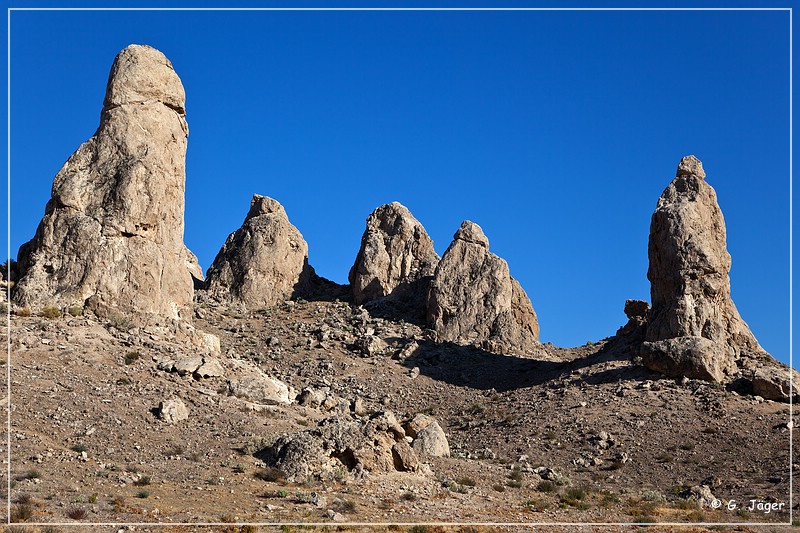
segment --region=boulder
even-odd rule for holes
[[[362,237],[361,246],[349,275],[354,301],[357,305],[390,295],[410,301],[423,312],[428,284],[440,259],[433,247],[433,243],[422,225],[415,219],[407,208],[396,201],[379,207],[369,215],[365,231]]]
[[[736,369],[735,365],[725,352],[725,347],[705,338],[697,336],[685,336],[657,341],[643,342],[640,349],[640,355],[645,366],[666,376],[676,378],[685,376],[694,379],[721,382],[725,380],[726,376],[733,373]]]
[[[416,471],[419,466],[419,461],[414,451],[408,445],[403,431],[392,414],[387,411],[367,417],[358,417],[348,414],[342,414],[324,419],[314,428],[292,435],[282,436],[268,448],[257,455],[262,456],[270,464],[285,473],[287,481],[303,481],[310,477],[321,479],[332,479],[344,475],[355,478],[367,473],[385,473],[397,471]]]
[[[763,351],[739,314],[731,298],[729,273],[732,261],[726,247],[726,227],[714,190],[706,181],[702,163],[692,155],[681,159],[675,178],[661,195],[651,221],[648,249],[649,261],[648,278],[651,283],[652,309],[649,314],[642,355],[646,366],[673,375],[680,373],[686,377],[720,381],[727,379],[736,369],[736,360],[746,353]]]
[[[220,301],[241,305],[249,309],[270,307],[302,294],[308,289],[314,274],[308,263],[308,247],[301,234],[290,222],[283,207],[275,200],[264,196],[254,195],[247,215],[242,226],[229,236],[207,272],[205,287],[209,295]]]
[[[49,202],[33,239],[20,248],[18,256],[20,277],[13,296],[20,305],[34,308],[50,305],[62,307],[81,306],[102,317],[123,317],[138,325],[190,317],[195,276],[202,276],[196,259],[183,243],[184,221],[185,159],[188,132],[184,107],[184,89],[169,60],[159,51],[148,46],[130,45],[117,55],[110,73],[99,128],[67,161],[55,177]]]
[[[251,368],[246,376],[228,380],[228,387],[230,395],[240,398],[263,404],[291,404],[297,394],[291,388],[281,381],[266,375],[257,368]]]
[[[173,424],[184,420],[188,419],[189,413],[187,408],[183,401],[179,399],[171,399],[160,402],[158,413],[159,418],[165,422]]]
[[[436,340],[480,345],[496,351],[520,352],[538,341],[539,328],[536,316],[529,299],[519,284],[510,276],[508,266],[504,260],[489,252],[489,243],[480,226],[469,221],[464,221],[436,269],[429,291],[427,305],[428,326],[436,332]]]
[[[796,399],[800,398],[800,374],[786,366],[782,365],[769,365],[757,368],[753,372],[752,383],[754,395],[760,396],[768,400],[787,402],[792,398]],[[792,378],[790,382],[790,371],[792,374]]]
[[[449,445],[445,434],[440,425],[434,420],[421,429],[412,443],[412,447],[420,457],[450,457],[450,452]]]

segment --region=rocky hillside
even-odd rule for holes
[[[151,47],[132,45],[118,54],[110,74],[100,127],[58,173],[39,229],[7,271],[11,317],[11,521],[30,523],[240,523],[230,531],[264,523],[384,524],[447,523],[676,523],[787,522],[789,518],[790,435],[793,422],[787,401],[798,396],[797,375],[761,349],[731,299],[724,219],[699,160],[685,156],[657,204],[651,225],[649,249],[651,302],[625,301],[628,322],[608,338],[573,349],[539,343],[539,324],[533,305],[504,260],[490,252],[489,240],[480,225],[464,220],[441,259],[421,223],[398,202],[378,207],[370,216],[346,287],[318,277],[308,262],[308,246],[278,200],[255,194],[242,226],[229,235],[205,278],[182,240],[187,130],[182,83],[165,56]],[[517,526],[484,526],[477,530],[517,530]]]

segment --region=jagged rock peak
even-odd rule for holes
[[[539,326],[537,318],[529,299],[517,281],[510,276],[508,265],[504,260],[489,252],[489,243],[479,225],[469,221],[464,221],[437,267],[429,290],[427,306],[428,326],[435,331],[437,340],[479,345],[490,350],[505,353],[524,353],[538,343]]]
[[[250,205],[250,209],[245,220],[262,215],[274,213],[288,220],[288,217],[282,205],[278,201],[266,196],[254,194]]]
[[[359,252],[349,274],[355,304],[360,304],[391,295],[406,301],[413,307],[418,308],[418,314],[424,314],[424,298],[427,291],[427,285],[439,261],[439,257],[434,250],[432,241],[422,225],[406,207],[397,202],[393,202],[378,207],[368,217]]]
[[[489,248],[489,242],[482,229],[479,225],[466,219],[462,223],[459,229],[454,235],[454,240],[459,240],[480,245],[488,250]]]
[[[228,237],[207,273],[205,288],[210,296],[224,302],[238,304],[250,309],[256,309],[273,306],[304,293],[314,275],[308,263],[308,247],[300,232],[290,222],[282,205],[274,199],[256,194],[252,198],[249,211],[242,226]]]
[[[682,158],[677,168],[676,177],[687,176],[694,176],[705,180],[706,175],[701,161],[691,154]]]
[[[170,61],[158,50],[149,46],[132,44],[121,51],[116,57],[109,76],[104,103],[105,108],[126,104],[160,102],[183,114],[184,112],[185,94],[183,86]]]
[[[48,305],[68,306],[84,305],[100,317],[124,316],[136,322],[152,322],[157,317],[175,319],[189,316],[194,284],[192,276],[203,278],[197,260],[183,244],[184,214],[185,160],[188,130],[183,113],[183,89],[179,78],[161,52],[149,47],[131,46],[118,53],[110,74],[105,106],[97,132],[71,156],[55,177],[51,197],[34,238],[19,249],[20,278],[14,296],[21,305],[34,307]]]

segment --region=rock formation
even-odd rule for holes
[[[131,45],[117,55],[110,73],[99,127],[96,133],[71,156],[55,177],[51,197],[34,238],[19,249],[20,278],[13,295],[21,306],[84,306],[102,317],[121,316],[136,322],[159,322],[162,318],[179,319],[189,314],[193,292],[193,276],[203,277],[196,259],[183,243],[184,217],[185,158],[188,132],[184,107],[184,89],[169,60],[159,51],[147,46]]]
[[[726,228],[714,189],[706,183],[702,163],[692,155],[681,159],[675,178],[661,195],[652,218],[648,249],[652,304],[640,352],[645,366],[669,376],[681,376],[723,382],[739,375],[751,380],[756,388],[776,398],[783,389],[788,399],[788,368],[770,373],[764,369],[782,366],[762,349],[739,314],[731,298],[729,273],[732,261],[726,247]],[[785,373],[785,387],[775,375]],[[767,385],[766,375],[772,375],[771,385]]]
[[[254,194],[250,209],[241,227],[229,236],[208,271],[205,287],[211,296],[220,300],[240,304],[247,308],[254,309],[273,306],[302,293],[309,286],[314,272],[308,264],[308,247],[301,234],[290,222],[283,207],[275,199]]]
[[[356,260],[349,274],[349,280],[352,287],[354,302],[358,305],[375,299],[392,295],[408,300],[421,309],[423,308],[428,284],[439,261],[439,257],[434,250],[433,243],[422,225],[415,219],[407,208],[395,201],[375,209],[367,219],[367,225]]]
[[[323,419],[315,428],[289,436],[283,436],[259,454],[264,457],[267,463],[281,470],[289,482],[305,480],[310,477],[321,479],[332,479],[345,473],[350,477],[361,477],[365,472],[380,473],[399,471],[416,471],[419,467],[419,459],[405,437],[405,432],[391,412],[381,412],[368,417],[355,417],[351,415],[339,415]]]
[[[524,351],[526,346],[538,342],[539,327],[535,313],[527,296],[518,283],[510,276],[508,266],[504,260],[489,252],[489,243],[480,226],[469,221],[464,221],[436,269],[429,291],[427,309],[429,327],[435,331],[437,340],[471,344],[481,344],[494,351]]]

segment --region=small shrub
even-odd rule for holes
[[[690,521],[695,522],[704,522],[706,518],[704,514],[702,512],[698,511],[692,511],[687,515],[687,519]]]
[[[515,481],[522,481],[523,477],[523,473],[519,467],[514,467],[511,472],[510,474],[510,478]]]
[[[126,354],[124,359],[125,363],[125,365],[131,365],[142,357],[140,352],[136,351],[134,351]]]
[[[343,514],[352,514],[356,512],[357,508],[356,503],[351,500],[338,500],[334,502],[333,507],[334,510]]]
[[[32,504],[28,503],[24,503],[20,504],[17,504],[12,507],[11,511],[10,522],[24,522],[29,520],[33,516],[34,512],[34,508]]]
[[[142,491],[137,492],[136,497],[141,499],[145,499],[149,497],[150,493],[150,492],[146,490],[142,490]]]
[[[85,452],[87,448],[84,444],[80,443],[73,445],[71,449],[76,452],[80,453]]]
[[[40,473],[35,470],[31,470],[27,472],[16,476],[13,478],[17,481],[29,480],[34,479],[40,478]]]
[[[492,486],[493,490],[494,490],[498,492],[503,492],[505,491],[505,487],[501,484],[496,484]]]
[[[75,305],[76,306],[73,306],[69,307],[68,312],[70,316],[74,317],[81,316],[83,313],[83,307]]]
[[[411,492],[405,492],[401,497],[402,500],[411,502],[415,501],[419,498],[418,497],[415,493]]]
[[[33,502],[33,497],[29,494],[20,494],[14,501],[14,503],[21,504],[32,504]]]
[[[666,463],[673,462],[675,458],[671,455],[667,453],[662,453],[655,458],[656,462],[661,463]]]
[[[569,489],[566,493],[567,498],[577,500],[584,500],[587,496],[587,492],[585,488],[581,487],[574,487]]]
[[[522,483],[519,481],[514,481],[512,480],[507,482],[507,486],[511,488],[520,488],[522,487]]]
[[[245,473],[247,469],[246,465],[241,464],[237,464],[233,469],[233,472],[236,473],[241,474]]]
[[[14,313],[16,316],[25,317],[29,317],[33,314],[32,313],[31,309],[28,307],[24,307],[20,308],[17,308]]]
[[[719,429],[714,427],[707,427],[702,430],[702,433],[711,435],[719,433]]]
[[[91,494],[88,498],[88,503],[94,504],[97,500],[97,496],[99,496],[95,493],[96,494]]]
[[[71,508],[67,510],[66,514],[70,519],[77,520],[82,520],[86,518],[88,514],[87,510],[81,507],[76,506]]]
[[[125,501],[123,497],[119,496],[117,496],[111,502],[114,508],[114,511],[118,513],[122,511],[125,506]]]
[[[472,478],[468,477],[462,477],[458,479],[457,478],[456,482],[461,485],[465,486],[474,487],[476,486],[476,482]]]
[[[695,445],[692,443],[684,443],[678,446],[682,450],[686,451],[690,451],[694,449]]]
[[[151,480],[149,476],[142,476],[132,484],[135,486],[146,486],[151,484]]]
[[[46,318],[53,319],[60,318],[62,314],[60,308],[53,306],[45,306],[40,313],[41,316]]]
[[[267,492],[262,495],[262,498],[267,498],[269,499],[274,498],[286,498],[288,495],[288,491],[282,489],[280,490]]]
[[[551,481],[544,480],[539,482],[536,488],[539,492],[555,492],[555,484]]]
[[[429,526],[421,525],[416,525],[411,527],[408,531],[408,533],[431,533],[431,530]]]

